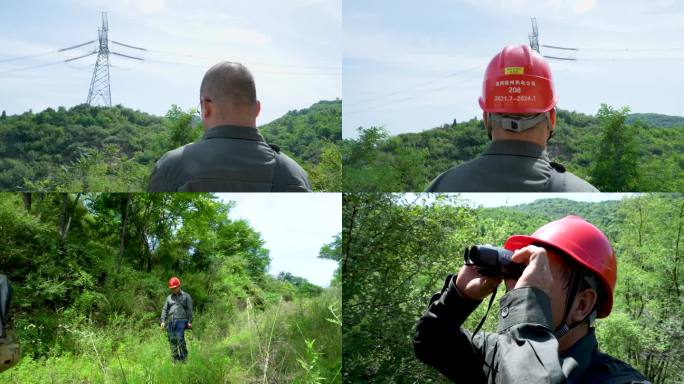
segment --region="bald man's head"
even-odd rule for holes
[[[229,62],[221,62],[210,68],[205,74],[200,87],[200,96],[209,99],[216,104],[246,104],[253,105],[257,103],[255,81],[250,71],[243,65],[239,63]]]

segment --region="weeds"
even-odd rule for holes
[[[196,314],[193,330],[186,333],[189,354],[187,363],[173,366],[167,339],[155,324],[143,329],[124,326],[126,319],[118,319],[116,327],[99,328],[87,323],[69,328],[75,344],[75,352],[58,354],[35,360],[27,356],[17,366],[3,374],[2,379],[12,383],[72,383],[76,384],[107,383],[147,384],[218,383],[341,383],[341,328],[339,322],[339,288],[331,288],[318,297],[290,302],[280,301],[261,310],[247,301],[246,308],[231,313],[206,311]]]

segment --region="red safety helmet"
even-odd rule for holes
[[[560,251],[594,273],[600,280],[604,293],[603,301],[598,309],[597,317],[602,318],[608,316],[612,309],[614,288],[616,283],[617,273],[616,257],[608,239],[598,228],[580,217],[571,215],[549,223],[541,227],[530,236],[522,235],[511,236],[504,244],[504,248],[513,251],[534,243],[543,246],[549,246]]]
[[[483,111],[490,113],[513,114],[535,114],[547,112],[555,107],[557,100],[555,96],[550,67],[543,57],[526,45],[507,46],[491,60],[486,70],[483,83],[482,95],[479,99],[479,103]]]
[[[180,286],[180,280],[176,277],[171,277],[168,283],[168,287],[171,288],[175,288]]]

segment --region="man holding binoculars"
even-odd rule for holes
[[[418,322],[414,342],[415,355],[422,361],[434,367],[454,382],[473,383],[650,383],[645,377],[626,363],[599,352],[593,325],[595,318],[607,317],[612,309],[617,270],[616,258],[609,241],[601,231],[580,217],[569,216],[542,226],[531,236],[516,235],[509,238],[502,249],[477,245],[465,251],[466,264],[455,278],[450,274],[440,294],[433,295],[427,311]],[[472,333],[460,327],[484,298],[491,294],[503,280],[508,291],[500,300],[498,333]]]

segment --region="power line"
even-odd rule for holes
[[[323,65],[317,66],[307,66],[291,64],[277,64],[262,62],[256,62],[250,61],[249,64],[252,65],[257,65],[275,67],[289,68],[306,69],[324,69],[339,70],[341,66],[327,66]],[[148,51],[153,53],[157,53],[174,56],[188,57],[191,58],[207,60],[215,61],[218,59],[215,57],[211,57],[185,53],[153,49],[149,49]]]
[[[385,104],[394,106],[401,102],[417,99],[422,96],[439,92],[441,91],[453,89],[455,86],[467,83],[480,77],[479,73],[478,75],[465,78],[453,84],[425,89],[419,91],[411,96],[407,96],[385,102]],[[347,103],[343,104],[343,112],[346,114],[356,114],[372,108],[375,109],[378,107],[373,104],[384,100],[380,99],[376,99],[361,106],[360,107],[358,102],[351,104]],[[347,106],[352,106],[352,110],[347,110]]]
[[[21,60],[26,59],[40,57],[60,52],[57,50],[51,50],[51,51],[40,53],[29,55],[10,58],[0,60],[0,63],[2,63]]]
[[[365,98],[352,103],[344,104],[347,106],[353,106],[396,95],[408,92],[414,91],[418,88],[449,78],[461,75],[476,69],[479,69],[483,66],[480,65],[472,67],[466,69],[450,73],[446,75],[426,81],[420,83],[414,84],[412,86],[403,88],[387,93],[377,95]]]
[[[64,61],[62,60],[58,60],[60,61],[46,63],[24,67],[16,68],[8,70],[2,71],[0,71],[0,74],[10,73],[23,71],[42,67],[50,66],[58,64],[62,64]]]

